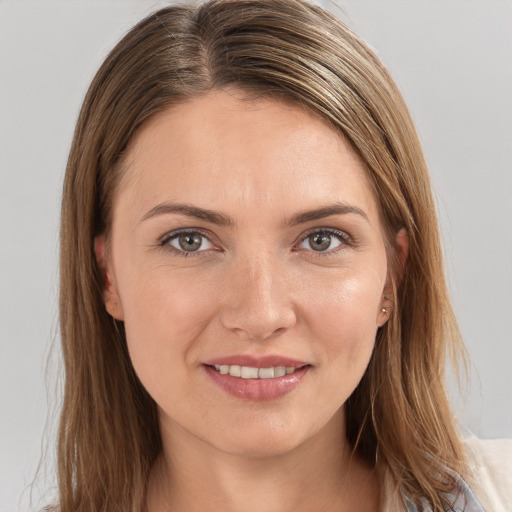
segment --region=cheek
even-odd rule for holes
[[[322,287],[318,286],[320,282],[311,282],[308,291],[307,309],[304,309],[303,314],[311,328],[314,338],[325,350],[330,359],[330,363],[337,362],[356,372],[367,365],[373,349],[378,326],[377,317],[381,301],[384,278],[382,272],[372,272],[362,273],[358,272],[351,275],[345,275],[333,279],[325,280]]]
[[[191,281],[190,277],[178,272],[171,272],[167,269],[156,269],[130,280],[130,288],[123,290],[122,298],[128,347],[134,368],[147,388],[157,387],[162,381],[162,370],[168,369],[169,375],[179,377],[185,366],[183,364],[194,360],[195,341],[200,337],[202,332],[207,326],[212,315],[214,304],[208,280]]]
[[[181,338],[186,332],[189,338],[196,331],[200,332],[204,326],[208,313],[212,306],[212,295],[214,291],[209,284],[209,280],[192,278],[190,274],[178,270],[161,267],[142,274],[138,277],[133,276],[129,281],[130,288],[123,290],[122,299],[127,329],[137,330],[142,329],[141,336],[146,337],[152,334],[164,335],[170,342],[174,336]]]

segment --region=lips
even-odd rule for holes
[[[204,363],[209,366],[222,365],[235,365],[251,367],[264,368],[280,366],[289,367],[294,367],[299,368],[307,365],[305,362],[290,358],[276,355],[257,356],[245,355],[234,355],[232,356],[221,357],[209,360]]]
[[[241,356],[230,356],[209,360],[203,364],[206,372],[213,382],[230,395],[243,399],[259,401],[277,399],[287,394],[297,387],[308,372],[311,366],[305,362],[285,357],[269,355],[260,357]]]

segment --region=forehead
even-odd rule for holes
[[[262,99],[248,101],[242,92],[230,90],[212,91],[201,97],[173,106],[149,120],[141,129],[133,140],[125,160],[125,173],[119,195],[128,197],[132,205],[139,204],[148,209],[160,201],[172,200],[189,201],[205,207],[249,209],[260,208],[277,210],[295,207],[294,203],[310,206],[327,202],[348,200],[357,202],[366,209],[373,210],[376,206],[364,163],[346,140],[325,122],[298,106],[274,100]]]

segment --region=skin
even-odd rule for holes
[[[269,100],[241,101],[244,93],[230,89],[214,92],[168,109],[147,122],[132,142],[124,163],[126,172],[115,198],[108,255],[103,235],[96,239],[96,254],[105,274],[105,301],[108,312],[125,323],[129,353],[139,378],[158,405],[164,450],[152,469],[148,491],[148,512],[171,510],[282,511],[295,510],[378,511],[379,485],[377,474],[351,453],[343,434],[345,427],[344,404],[363,376],[372,352],[378,327],[387,322],[389,311],[382,311],[389,281],[387,257],[377,204],[363,164],[347,142],[326,124],[294,106]],[[256,401],[234,397],[216,385],[204,370],[205,360],[239,354],[286,356],[310,364],[307,374],[293,391],[274,400]],[[181,203],[219,212],[232,218],[234,226],[223,226],[181,214],[153,210],[160,204]],[[316,209],[339,202],[360,211],[336,214],[290,226],[283,221],[301,212]],[[177,237],[169,241],[169,234],[184,228],[204,234],[199,249],[186,257]],[[320,250],[313,250],[311,233],[337,229],[343,237],[332,233]],[[398,233],[397,248],[403,256],[406,252],[406,237]]]

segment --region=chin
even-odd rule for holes
[[[301,445],[300,441],[292,442],[289,436],[273,438],[266,436],[256,439],[241,439],[230,443],[221,451],[246,458],[260,458],[277,457],[289,453]]]
[[[236,429],[222,429],[222,433],[216,439],[216,447],[224,452],[250,458],[259,458],[277,456],[291,452],[297,448],[313,435],[311,427],[294,423],[293,421],[271,420],[265,421],[256,421],[238,422]]]

